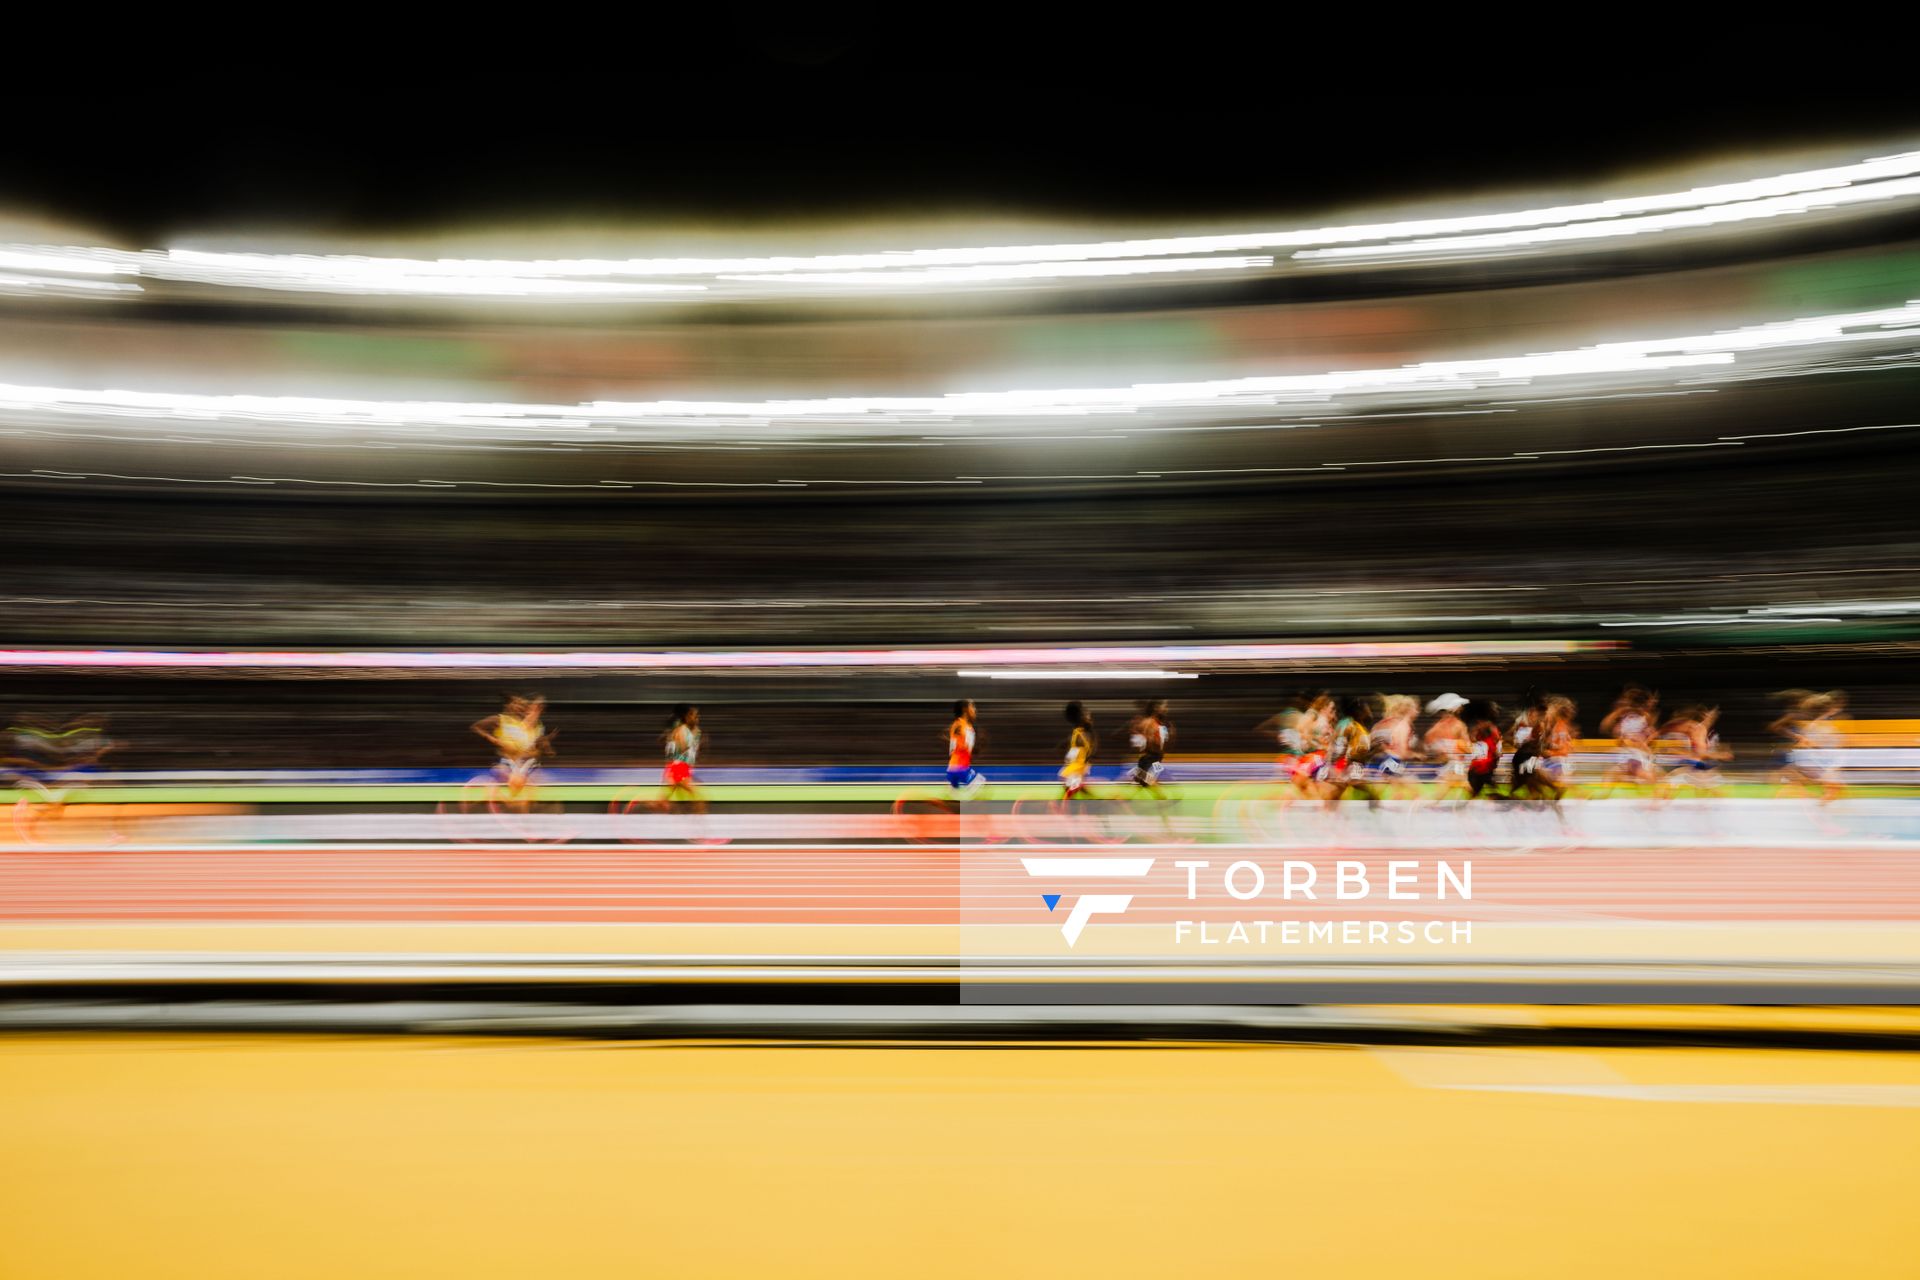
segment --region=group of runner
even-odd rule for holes
[[[1408,695],[1300,697],[1254,728],[1277,743],[1279,780],[1298,799],[1332,804],[1351,796],[1367,800],[1470,800],[1486,795],[1556,807],[1574,784],[1574,756],[1581,739],[1573,700],[1528,689],[1516,714],[1506,717],[1495,703],[1447,692],[1425,703],[1426,728],[1417,727],[1422,704]],[[1611,740],[1612,758],[1590,794],[1604,797],[1623,785],[1644,789],[1661,799],[1681,790],[1712,796],[1725,785],[1720,766],[1733,756],[1718,734],[1719,708],[1697,704],[1663,716],[1657,693],[1629,684],[1602,720],[1599,730]],[[1845,711],[1842,695],[1795,690],[1773,728],[1783,742],[1777,781],[1830,802],[1843,792],[1833,754],[1840,742],[1834,723]],[[518,796],[553,749],[555,734],[543,721],[544,699],[515,697],[500,712],[471,726],[500,753],[494,774],[510,796]],[[1124,782],[1163,800],[1161,782],[1174,733],[1165,699],[1141,701],[1123,731],[1132,762]],[[659,738],[664,753],[666,800],[705,807],[693,775],[703,740],[698,707],[676,706]],[[1102,736],[1085,704],[1074,700],[1063,709],[1068,731],[1059,777],[1064,800],[1085,800]],[[979,716],[973,700],[956,700],[946,734],[948,786],[958,800],[973,797],[987,780],[975,766]],[[1678,759],[1662,767],[1655,745],[1668,744]]]
[[[1433,780],[1432,802],[1491,795],[1557,807],[1574,785],[1574,759],[1582,740],[1572,699],[1528,689],[1517,714],[1505,719],[1496,704],[1447,692],[1425,704],[1433,722],[1416,734],[1417,700],[1404,696],[1335,699],[1327,694],[1297,703],[1258,728],[1278,734],[1281,772],[1301,797],[1336,801],[1355,791],[1368,800],[1421,798],[1420,774]],[[1715,796],[1726,786],[1720,767],[1734,755],[1718,734],[1719,708],[1697,703],[1663,715],[1656,692],[1629,684],[1599,724],[1610,743],[1612,757],[1590,795],[1605,797],[1623,785],[1648,790],[1657,801],[1683,791]],[[1842,795],[1835,753],[1841,742],[1834,723],[1846,710],[1842,695],[1789,691],[1787,711],[1771,726],[1783,743],[1775,779],[1784,786],[1814,793],[1826,804]],[[1508,761],[1504,794],[1497,787],[1503,757]],[[1668,748],[1669,763],[1662,766],[1656,747]]]
[[[1145,700],[1127,726],[1127,741],[1136,758],[1127,779],[1139,788],[1160,796],[1160,782],[1173,733],[1165,700]],[[1087,796],[1092,761],[1098,749],[1099,734],[1091,714],[1079,700],[1067,703],[1063,715],[1069,727],[1064,763],[1058,773],[1065,798],[1072,800]],[[948,786],[962,799],[975,793],[986,780],[973,765],[973,754],[977,739],[977,709],[972,700],[962,699],[954,702],[952,721],[948,730]]]
[[[1416,733],[1417,699],[1405,696],[1337,699],[1327,694],[1297,702],[1257,728],[1277,735],[1281,776],[1301,798],[1335,802],[1354,792],[1368,800],[1422,798],[1421,774],[1435,784],[1426,798],[1434,802],[1488,795],[1556,807],[1574,786],[1574,759],[1582,740],[1571,698],[1529,689],[1510,719],[1493,702],[1446,693],[1425,704],[1432,723]],[[1717,795],[1726,785],[1720,767],[1734,755],[1718,734],[1719,708],[1697,704],[1663,715],[1656,692],[1629,684],[1602,720],[1599,731],[1610,740],[1611,758],[1591,795],[1604,798],[1622,785],[1644,789],[1660,800],[1684,790],[1701,795]],[[1845,713],[1842,695],[1789,691],[1789,709],[1772,726],[1784,743],[1775,776],[1782,785],[1814,793],[1826,804],[1843,794],[1834,753],[1841,741],[1833,722]],[[1668,747],[1670,764],[1660,764],[1658,745]],[[1504,793],[1498,789],[1503,758],[1507,760]]]
[[[510,697],[502,711],[474,723],[470,728],[499,752],[493,774],[508,803],[520,803],[543,760],[553,754],[556,733],[543,722],[545,699],[540,697]],[[659,737],[665,756],[663,783],[667,791],[663,803],[682,802],[704,812],[705,804],[693,777],[702,741],[699,709],[689,704],[674,707],[668,724]]]
[[[1430,723],[1418,729],[1419,699],[1405,695],[1337,696],[1327,693],[1296,699],[1253,731],[1277,742],[1279,781],[1299,799],[1333,804],[1352,795],[1365,800],[1469,800],[1486,795],[1556,807],[1574,786],[1574,757],[1582,741],[1573,699],[1529,688],[1510,719],[1494,702],[1445,693],[1424,704]],[[1663,716],[1657,693],[1629,684],[1601,722],[1600,731],[1611,739],[1611,758],[1592,794],[1601,798],[1626,785],[1649,791],[1657,801],[1684,791],[1715,796],[1726,785],[1720,767],[1734,755],[1718,734],[1719,708],[1695,704]],[[1835,753],[1841,742],[1834,724],[1846,711],[1843,695],[1794,690],[1783,695],[1789,706],[1771,727],[1783,743],[1775,774],[1779,784],[1830,802],[1843,794]],[[1157,795],[1172,732],[1165,701],[1144,702],[1126,730],[1135,761],[1125,780]],[[1098,736],[1083,703],[1071,702],[1064,711],[1071,729],[1060,777],[1065,800],[1084,799]],[[975,707],[964,701],[955,705],[949,783],[969,795],[982,780],[972,765]],[[1656,745],[1668,747],[1670,763],[1661,765]]]

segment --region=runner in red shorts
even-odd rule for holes
[[[693,780],[693,771],[701,741],[699,708],[682,704],[674,708],[669,726],[662,736],[666,757],[664,776],[667,801],[682,799],[689,801],[695,813],[705,813],[705,802]]]
[[[1478,798],[1493,782],[1500,762],[1503,740],[1497,722],[1500,710],[1493,703],[1477,699],[1464,708],[1463,717],[1469,728],[1470,745],[1466,768],[1466,778],[1470,798]]]

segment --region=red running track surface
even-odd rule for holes
[[[1205,847],[1050,851],[1004,846],[971,850],[825,845],[800,847],[242,848],[155,851],[54,848],[0,854],[0,921],[418,921],[870,924],[1045,923],[1043,893],[1131,892],[1130,921],[1269,918],[1462,919],[1511,922],[1920,920],[1920,852],[1896,848],[1808,848],[1579,849],[1529,853],[1343,851],[1320,853]],[[1145,879],[1047,881],[1026,875],[1020,855],[1154,857],[1154,868]],[[1269,874],[1266,894],[1240,903],[1223,893],[1218,877],[1230,861],[1259,861]],[[1322,901],[1281,900],[1279,864],[1286,857],[1316,865]],[[1332,902],[1334,862],[1344,859],[1366,863],[1373,893],[1362,901]],[[1434,863],[1472,863],[1472,901],[1434,900]],[[1386,863],[1417,861],[1419,902],[1386,900]],[[1208,859],[1197,901],[1187,901],[1185,859]]]

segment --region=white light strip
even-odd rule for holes
[[[1148,874],[1156,860],[1150,857],[1093,857],[1081,856],[1058,858],[1023,856],[1020,860],[1030,876],[1042,877],[1140,877]]]
[[[977,674],[1025,665],[1050,667],[1053,675],[1113,670],[1085,665],[1157,660],[1189,662],[1269,662],[1522,656],[1590,652],[1619,647],[1619,642],[1588,640],[1492,640],[1488,641],[1438,641],[829,650],[649,651],[287,651],[0,649],[0,667],[89,669],[606,670],[696,670],[793,668],[913,669],[950,667]],[[997,667],[967,667],[968,663],[1004,664]]]
[[[1110,277],[1195,271],[1245,270],[1272,266],[1272,256],[1240,257],[1159,258],[1141,261],[1043,262],[996,266],[987,265],[913,268],[904,270],[741,274],[725,274],[716,278],[727,280],[811,284],[871,285],[889,287],[915,287],[930,284],[958,284],[1074,277]]]
[[[0,270],[0,292],[12,294],[54,294],[83,297],[116,294],[135,294],[143,292],[142,286],[133,282],[30,274],[13,271]]]
[[[1483,234],[1428,238],[1371,245],[1300,250],[1293,256],[1303,259],[1339,260],[1423,254],[1457,254],[1518,249],[1546,244],[1617,238],[1640,234],[1704,228],[1920,195],[1920,177],[1868,185],[1831,189],[1734,204],[1607,221],[1542,227]]]
[[[330,258],[313,260],[330,264],[326,270],[304,270],[268,263],[252,266],[233,266],[217,261],[195,270],[175,269],[172,257],[142,257],[137,269],[147,277],[246,288],[375,296],[520,297],[589,298],[607,300],[705,292],[710,286],[701,283],[576,279],[526,271],[517,273],[449,275],[428,271],[366,271],[363,260]]]
[[[1805,623],[1841,623],[1843,619],[1836,616],[1767,616],[1750,615],[1742,616],[1673,617],[1640,621],[1603,621],[1598,624],[1603,627],[1618,628],[1750,625],[1785,625]]]
[[[996,420],[1047,419],[1071,435],[1115,428],[1114,417],[1155,414],[1145,425],[1164,425],[1165,415],[1287,412],[1335,421],[1342,397],[1367,397],[1365,407],[1391,402],[1451,403],[1496,387],[1505,395],[1548,380],[1633,378],[1643,385],[1672,373],[1738,364],[1744,356],[1789,352],[1740,372],[1747,377],[1807,372],[1807,359],[1794,349],[1865,341],[1911,345],[1920,337],[1920,300],[1900,307],[1786,320],[1715,333],[1610,343],[1572,350],[1356,370],[1111,387],[967,392],[933,396],[858,397],[749,401],[603,401],[568,405],[502,402],[406,401],[67,388],[0,383],[0,418],[54,430],[100,420],[176,433],[183,421],[212,443],[220,433],[275,426],[277,444],[307,436],[398,439],[416,443],[470,442],[517,446],[557,443],[579,446],[680,442],[711,446],[729,442],[714,433],[723,426],[746,431],[762,446],[839,438],[919,437],[928,429],[972,434],[994,429]]]
[[[22,270],[32,272],[55,272],[86,275],[128,274],[127,261],[131,256],[122,251],[80,248],[43,248],[35,246],[0,246],[0,270]]]
[[[1007,283],[1270,268],[1273,253],[1333,261],[1391,256],[1502,253],[1569,242],[1586,242],[1912,200],[1920,195],[1920,150],[1846,164],[1657,194],[1494,213],[1230,234],[850,253],[707,258],[414,259],[344,254],[221,252],[186,249],[131,251],[71,246],[0,245],[0,269],[138,277],[183,283],[289,292],[421,297],[622,300],[707,295],[722,298],[886,287],[936,289],[986,282]]]
[[[1784,605],[1749,608],[1748,614],[1799,615],[1809,613],[1834,613],[1848,615],[1890,615],[1920,612],[1920,600],[1897,600],[1891,601],[1837,602],[1805,605]]]
[[[955,673],[959,677],[1004,680],[1043,680],[1064,679],[1087,680],[1142,680],[1197,679],[1197,674],[1158,669],[1054,668],[1041,670],[1001,669],[982,669],[960,670]]]

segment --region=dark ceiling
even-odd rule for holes
[[[10,140],[0,167],[0,204],[81,221],[133,242],[235,227],[375,232],[480,223],[606,221],[780,225],[863,217],[1000,215],[1085,218],[1229,218],[1331,210],[1358,202],[1585,183],[1608,175],[1756,150],[1920,136],[1920,97],[1860,81],[1837,93],[1754,67],[1658,51],[1576,65],[1565,50],[1489,50],[1483,32],[1381,54],[1350,29],[1200,30],[1100,36],[1082,24],[995,30],[973,16],[915,26],[814,19],[655,22],[630,31],[489,29],[471,22],[458,33],[290,25],[281,32],[133,36],[121,58],[39,61],[10,73]],[[1702,65],[1720,66],[1728,80],[1701,80]]]

